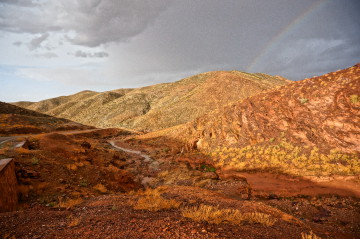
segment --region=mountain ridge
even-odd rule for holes
[[[40,133],[53,131],[60,130],[72,130],[87,129],[92,128],[73,121],[61,118],[57,118],[52,116],[27,109],[14,105],[3,102],[0,102],[0,134],[4,135],[19,134]]]
[[[37,102],[17,102],[13,104],[44,113],[57,117],[65,118],[85,124],[100,127],[122,127],[145,131],[152,131],[161,129],[188,122],[212,110],[223,106],[224,104],[256,94],[262,91],[290,83],[286,78],[259,73],[254,74],[237,71],[217,71],[203,73],[170,83],[164,83],[133,89],[121,89],[104,92],[83,91],[73,95],[54,98]]]
[[[301,175],[322,175],[327,176],[332,174],[349,175],[357,175],[360,171],[359,159],[360,145],[360,63],[352,67],[323,75],[291,83],[232,103],[186,124],[141,136],[139,138],[145,139],[161,137],[166,137],[174,140],[189,152],[194,152],[198,151],[209,155],[218,167],[231,167],[237,170],[279,170],[290,174]]]

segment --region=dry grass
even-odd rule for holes
[[[3,239],[16,239],[16,236],[14,235],[10,235],[13,233],[6,233],[3,237]]]
[[[359,96],[354,94],[355,95],[351,95],[350,98],[350,100],[352,104],[358,104],[360,101],[360,97]]]
[[[294,175],[307,176],[327,176],[335,174],[336,175],[356,175],[360,174],[360,166],[359,155],[355,153],[349,154],[336,149],[331,150],[329,153],[320,153],[319,149],[315,147],[306,151],[299,147],[293,145],[285,140],[275,141],[271,139],[270,141],[271,145],[265,144],[252,145],[241,148],[220,147],[213,151],[210,155],[216,163],[215,166],[218,167],[231,166],[231,167],[241,171],[248,170],[264,170],[277,171],[287,173]]]
[[[65,208],[68,209],[72,208],[77,205],[81,204],[83,201],[83,199],[79,198],[75,199],[69,199],[65,201],[62,201],[62,199],[59,199],[59,205],[57,205],[61,208]]]
[[[273,218],[272,219],[270,215],[262,213],[255,212],[253,213],[245,213],[243,214],[244,220],[249,222],[252,223],[259,223],[266,226],[273,226],[276,221],[277,220]]]
[[[315,235],[311,230],[310,233],[301,233],[301,235],[302,239],[321,239],[320,237]]]
[[[80,224],[81,220],[80,218],[71,216],[67,219],[69,220],[67,224],[69,227],[74,227]]]
[[[242,213],[238,210],[234,209],[220,209],[218,206],[216,207],[201,204],[200,206],[186,208],[182,209],[182,216],[193,219],[195,221],[205,221],[216,224],[225,223],[241,224],[245,222],[255,223],[259,223],[266,226],[272,226],[276,221],[276,219],[269,217],[271,216],[266,214],[260,213]]]
[[[165,209],[178,208],[179,208],[181,204],[182,203],[172,199],[166,199],[162,197],[160,192],[163,188],[158,188],[156,189],[148,189],[143,192],[140,192],[137,194],[142,196],[142,197],[138,199],[138,201],[133,205],[134,209],[141,210],[157,211]]]
[[[103,185],[99,183],[100,184],[95,185],[93,188],[102,193],[106,193],[107,191],[106,187]]]

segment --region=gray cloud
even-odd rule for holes
[[[58,82],[72,90],[75,84],[84,85],[88,82],[101,89],[105,84],[115,88],[140,86],[167,81],[173,81],[201,72],[217,70],[238,70],[281,75],[292,80],[298,80],[351,66],[360,61],[360,0],[250,0],[198,0],[194,1],[154,0],[38,0],[31,1],[9,0],[0,0],[0,31],[14,33],[0,39],[7,44],[21,41],[25,46],[26,38],[33,39],[33,46],[45,51],[52,50],[60,56],[50,62],[39,57],[47,57],[38,55],[39,59],[28,59],[24,57],[16,65],[31,66],[31,70],[22,70],[25,79],[37,79]],[[3,54],[3,64],[7,64],[9,58],[15,58],[13,51]],[[82,61],[81,57],[104,57],[100,60]],[[15,50],[26,55],[22,51],[27,49],[23,47]],[[84,62],[91,62],[91,64],[78,66]],[[41,41],[44,37],[49,34],[46,40]],[[77,44],[85,47],[77,48]],[[84,48],[102,46],[91,49]],[[26,6],[25,2],[33,3]]]
[[[40,36],[33,39],[29,42],[28,46],[30,50],[34,50],[42,46],[40,45],[49,37],[49,33],[45,33]]]
[[[35,1],[29,0],[0,0],[0,6],[1,4],[3,5],[7,4],[10,5],[14,5],[26,7],[36,6],[37,4],[33,2]]]
[[[23,43],[21,41],[17,41],[12,43],[14,44],[12,45],[17,46],[21,46]]]
[[[65,35],[67,40],[74,44],[83,46],[94,47],[111,42],[118,42],[125,41],[137,35],[142,32],[157,18],[160,13],[166,9],[171,1],[157,0],[140,0],[136,1],[130,0],[63,0],[41,1],[37,2],[37,5],[30,3],[26,5],[26,1],[6,1],[2,0],[0,7],[0,30],[19,33],[29,33],[34,34],[39,33],[46,34],[55,32],[60,33]],[[29,6],[26,8],[20,8],[16,5],[24,5]]]
[[[345,2],[340,0],[325,1],[319,9],[300,21],[291,31],[286,34],[265,54],[259,59],[256,65],[252,70],[259,72],[265,72],[273,74],[279,74],[293,80],[299,80],[308,77],[320,75],[325,73],[352,66],[360,61],[360,50],[359,46],[360,38],[360,16],[358,13],[360,10],[360,2],[350,0]]]
[[[88,58],[104,58],[109,56],[110,55],[106,52],[96,52],[94,53],[81,51],[79,50],[74,53],[75,54],[69,53],[69,55],[74,55],[75,57]]]
[[[34,54],[35,57],[41,57],[51,59],[49,58],[54,58],[58,57],[58,55],[54,53],[50,52],[45,52],[47,53],[38,54]]]

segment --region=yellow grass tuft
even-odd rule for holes
[[[99,183],[100,184],[95,185],[93,188],[102,193],[106,193],[107,191],[106,187],[103,185]]]
[[[161,192],[166,188],[164,187],[159,187],[155,189],[153,189],[149,188],[144,191],[141,191],[136,194],[143,196],[133,205],[134,209],[141,210],[158,211],[164,209],[179,208],[181,204],[182,203],[172,199],[169,199],[171,200],[166,199],[161,196]]]
[[[61,201],[63,200],[59,199],[59,206],[60,208],[64,208],[68,209],[72,208],[77,205],[81,204],[83,201],[83,199],[79,198],[75,199],[70,199],[66,201]]]
[[[67,219],[69,219],[69,221],[67,225],[70,227],[74,227],[80,224],[81,220],[81,219],[76,217],[75,219],[73,216],[71,216]]]
[[[276,219],[271,218],[270,215],[265,214],[261,213],[242,213],[238,210],[234,209],[220,209],[218,206],[214,207],[209,205],[205,205],[201,204],[200,206],[190,207],[182,209],[182,216],[193,219],[195,221],[205,221],[216,224],[225,223],[241,224],[246,221],[252,223],[259,223],[266,226],[272,226],[276,221]]]
[[[302,239],[321,239],[320,237],[315,235],[311,230],[310,233],[301,233],[301,235]]]
[[[335,174],[336,175],[358,175],[360,172],[360,167],[359,154],[355,153],[345,153],[337,149],[333,149],[326,153],[321,153],[319,149],[313,146],[308,152],[303,151],[300,147],[295,146],[283,139],[283,140],[275,142],[275,145],[253,145],[240,148],[235,148],[220,147],[211,152],[210,155],[215,162],[215,166],[220,168],[225,166],[229,166],[237,170],[271,170],[271,171],[288,173],[293,175],[308,176],[327,176]]]

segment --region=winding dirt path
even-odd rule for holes
[[[114,148],[124,151],[128,153],[136,154],[142,157],[143,157],[145,162],[150,162],[154,160],[149,156],[150,155],[145,154],[140,151],[135,150],[121,147],[116,145],[115,141],[113,140],[109,140],[111,141],[108,141]]]

